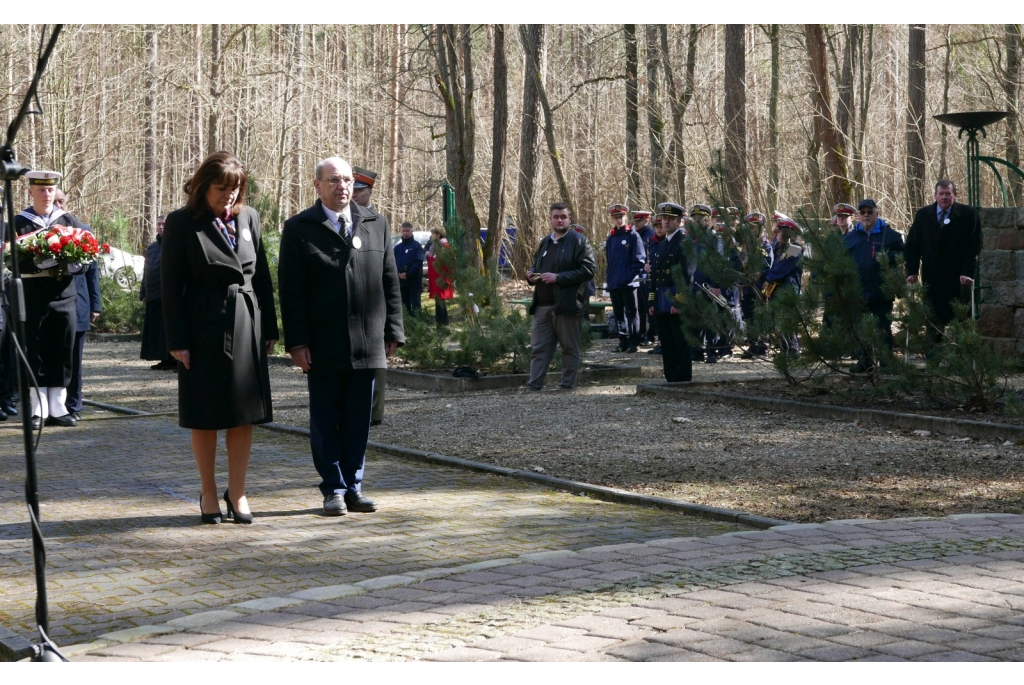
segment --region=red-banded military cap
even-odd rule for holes
[[[624,215],[629,213],[629,208],[625,205],[620,203],[616,203],[609,206],[608,213],[613,216],[618,215]]]
[[[352,167],[353,172],[354,188],[363,188],[368,187],[373,188],[377,177],[377,173],[365,169],[357,166]]]
[[[767,221],[767,217],[763,214],[759,212],[752,212],[744,217],[744,222],[757,225],[762,227]]]
[[[738,218],[740,215],[739,209],[735,207],[728,207],[726,210],[729,216]]]
[[[634,219],[643,218],[650,218],[652,213],[647,210],[634,210],[632,213]]]
[[[783,213],[776,211],[773,214],[773,220],[778,228],[785,228],[794,231],[799,234],[802,234],[802,231],[795,221]]]
[[[850,204],[844,203],[837,203],[833,209],[833,214],[840,215],[851,216],[857,213],[856,208]]]

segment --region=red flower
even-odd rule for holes
[[[110,247],[108,243],[103,243],[101,247],[101,250],[105,253],[110,253]]]
[[[49,244],[49,248],[52,253],[56,254],[60,252],[61,248],[60,244],[55,243],[50,245]]]

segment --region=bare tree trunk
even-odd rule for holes
[[[853,122],[854,106],[853,98],[854,64],[856,54],[857,38],[860,27],[855,24],[848,24],[845,29],[846,34],[843,55],[842,68],[838,86],[837,122],[844,148],[852,151],[852,142],[851,131]]]
[[[745,58],[745,34],[746,26],[742,24],[726,24],[725,29],[725,98],[724,105],[725,127],[725,178],[728,197],[724,198],[728,204],[743,207],[747,206],[746,190],[747,178],[746,155],[746,81]]]
[[[157,126],[156,122],[158,90],[158,27],[154,23],[146,26],[145,37],[147,61],[145,108],[144,155],[144,175],[142,242],[146,247],[156,239],[156,220],[158,213],[158,205],[157,194],[159,186],[157,175]]]
[[[221,82],[222,60],[222,47],[221,24],[211,24],[210,62],[210,81],[209,86],[210,104],[207,121],[206,148],[207,155],[221,150],[219,131],[220,127],[220,98],[222,90]]]
[[[638,108],[638,71],[639,65],[638,46],[636,34],[636,25],[626,23],[624,27],[625,41],[625,58],[626,74],[625,87],[626,113],[625,164],[627,171],[627,191],[626,204],[633,209],[641,199],[641,180],[639,167],[638,130],[639,119]]]
[[[661,63],[661,54],[659,48],[659,33],[657,25],[645,25],[647,76],[647,113],[651,155],[651,210],[655,209],[658,204],[667,200],[666,189],[666,167],[664,137],[664,121],[661,109],[659,90],[659,74]]]
[[[945,32],[945,54],[943,74],[943,101],[942,112],[947,114],[949,105],[949,95],[952,45],[951,47],[950,25],[947,24]],[[940,146],[939,179],[948,179],[947,160],[946,156],[948,143],[947,138],[949,128],[943,125],[940,129],[940,138],[941,142]]]
[[[192,99],[194,121],[193,126],[193,147],[196,167],[202,158],[205,150],[203,139],[202,99],[200,95],[202,84],[202,46],[203,27],[200,23],[194,26],[195,54],[195,66]]]
[[[670,148],[670,159],[675,171],[675,196],[678,202],[686,202],[686,180],[687,172],[683,142],[683,129],[685,112],[694,92],[694,78],[696,63],[696,52],[698,37],[698,25],[693,24],[689,25],[683,92],[679,95],[673,70],[668,38],[668,30],[666,25],[659,25],[661,49],[666,83],[668,87],[673,126],[673,137]]]
[[[768,119],[769,133],[769,147],[768,156],[769,164],[768,175],[767,212],[778,210],[779,192],[779,169],[778,158],[779,130],[778,113],[781,63],[780,58],[780,24],[771,24],[769,31],[771,56],[770,61],[770,86]]]
[[[851,190],[845,167],[845,160],[832,112],[824,31],[822,25],[805,24],[805,33],[813,85],[811,97],[814,114],[814,127],[815,145],[823,154],[830,197],[828,203],[850,201]],[[815,210],[822,211],[824,208],[820,198],[816,202]]]
[[[544,115],[544,134],[550,158],[561,198],[572,207],[571,195],[563,172],[555,138],[553,116],[547,96],[540,64],[533,57],[531,53],[527,52],[527,71],[532,75],[536,82],[537,95]],[[525,42],[527,38],[523,33],[525,29],[520,25],[521,35]]]
[[[1002,80],[1005,97],[1005,105],[1008,115],[1006,119],[1005,136],[1006,160],[1019,167],[1020,163],[1020,154],[1017,133],[1019,118],[1019,105],[1018,101],[1020,69],[1021,28],[1016,24],[1005,25],[1004,35],[1006,55],[1005,69]],[[1009,198],[1013,206],[1021,206],[1024,202],[1024,189],[1021,178],[1011,171],[1006,174],[1009,187]]]
[[[291,172],[289,181],[290,189],[290,206],[297,209],[303,206],[301,195],[303,189],[306,184],[302,182],[305,163],[304,158],[304,140],[306,109],[306,86],[305,82],[306,40],[307,25],[299,24],[294,27],[295,35],[295,78],[293,82],[293,97],[296,101],[296,105],[293,109],[295,118],[291,144]]]
[[[402,35],[404,31],[405,24],[393,24],[392,29],[391,78],[391,87],[389,151],[388,178],[392,199],[391,205],[394,213],[398,211],[398,196],[400,184],[398,179],[400,126],[399,119],[400,114],[399,101],[399,82],[402,46]],[[399,218],[393,214],[392,224]]]
[[[864,43],[860,42],[858,53],[859,63],[859,95],[860,113],[856,147],[857,153],[854,159],[854,181],[859,188],[863,189],[865,185],[865,178],[863,161],[865,150],[865,140],[868,127],[868,115],[872,85],[873,69],[873,37],[874,27],[871,23],[866,28],[866,53]],[[864,32],[862,31],[859,37],[861,41],[865,40]]]
[[[925,114],[926,63],[925,24],[910,25],[908,41],[908,94],[906,144],[906,174],[908,213],[912,214],[914,210],[924,204],[925,164]]]
[[[484,249],[484,257],[487,264],[491,264],[505,229],[504,215],[504,170],[508,125],[508,69],[505,43],[506,39],[506,30],[504,24],[496,24],[494,28],[493,61],[493,79],[492,160],[487,224],[488,234]]]
[[[514,254],[514,266],[517,272],[525,273],[529,265],[535,245],[542,229],[534,224],[533,206],[535,201],[535,187],[538,168],[537,145],[539,110],[539,98],[536,79],[532,78],[529,73],[524,73],[522,117],[520,138],[521,142],[517,204],[518,223]],[[523,43],[523,52],[531,56],[525,58],[527,64],[532,60],[538,63],[544,40],[544,26],[539,24],[527,25],[521,36],[525,36]]]

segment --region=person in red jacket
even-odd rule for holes
[[[447,326],[449,321],[446,301],[455,297],[451,278],[447,270],[436,263],[440,251],[448,247],[448,243],[444,228],[433,228],[431,232],[431,242],[426,254],[428,274],[428,296],[435,301],[435,320],[438,327]]]

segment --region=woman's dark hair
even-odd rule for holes
[[[184,185],[184,190],[188,197],[186,204],[187,211],[195,219],[202,218],[210,209],[206,202],[206,192],[212,184],[219,183],[239,187],[239,192],[236,202],[231,211],[232,215],[237,216],[244,205],[245,194],[247,187],[247,175],[241,162],[229,152],[219,151],[206,157],[190,179]]]

